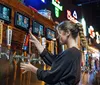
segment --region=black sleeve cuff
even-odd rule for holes
[[[37,72],[37,76],[38,80],[42,80],[41,74],[42,70],[43,69],[38,69]]]
[[[45,48],[42,53],[40,55],[41,57],[45,57],[44,56],[47,52],[47,50]]]

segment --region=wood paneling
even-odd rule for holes
[[[0,0],[0,4],[1,3],[8,6],[12,9],[11,19],[11,23],[10,24],[4,24],[3,29],[3,40],[2,49],[3,47],[6,53],[7,49],[6,38],[6,34],[7,26],[9,26],[7,25],[12,26],[12,32],[13,30],[12,34],[13,32],[12,37],[12,41],[11,45],[12,43],[11,50],[12,54],[13,54],[15,50],[16,52],[21,51],[20,54],[22,54],[22,46],[25,34],[26,34],[26,32],[20,29],[15,27],[14,24],[14,15],[16,11],[17,13],[17,11],[29,17],[30,19],[30,26],[32,26],[32,20],[36,20],[37,21],[45,26],[45,28],[49,28],[53,29],[55,25],[56,24],[52,21],[39,14],[30,8],[25,6],[21,3],[16,0]],[[13,62],[9,63],[10,61],[5,58],[7,57],[3,57],[1,58],[0,59],[0,85],[43,85],[44,83],[40,81],[38,81],[35,74],[29,72],[23,75],[21,72],[20,67],[20,61],[17,65],[16,62]],[[36,66],[40,68],[44,68],[43,65],[37,64]],[[46,41],[50,44],[52,42],[48,41]],[[32,48],[36,49],[35,47]]]

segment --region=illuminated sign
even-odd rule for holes
[[[95,36],[95,34],[94,29],[91,25],[88,30],[89,33],[91,38],[94,38]]]
[[[63,9],[62,5],[61,7],[60,4],[59,0],[52,0],[52,4],[60,10],[62,11]]]
[[[45,0],[40,0],[44,3],[46,3]]]
[[[59,11],[62,11],[63,10],[63,6],[60,6],[60,1],[58,0],[52,0],[52,3],[55,7],[55,16],[58,17],[59,17]]]
[[[77,19],[77,14],[75,10],[73,13],[73,17]]]
[[[80,22],[75,19],[76,15],[72,14],[74,15],[74,18],[71,14],[71,11],[67,10],[67,16],[68,20],[69,20],[75,23],[79,23]],[[74,11],[74,13],[75,13],[75,12]]]
[[[100,42],[100,36],[98,32],[96,32],[96,41],[98,45]]]
[[[81,22],[83,26],[83,31],[85,36],[87,36],[86,24],[86,22],[84,18],[83,19],[82,17]]]

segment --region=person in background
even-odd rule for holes
[[[26,64],[27,63],[21,63],[20,67],[24,70],[23,74],[24,73],[28,71],[31,71],[36,74],[38,79],[45,82],[46,84],[47,85],[78,85],[79,81],[80,81],[81,67],[81,52],[79,48],[78,47],[78,37],[80,33],[81,35],[80,31],[80,27],[81,29],[82,27],[83,26],[78,23],[76,24],[70,21],[66,20],[67,21],[64,21],[57,25],[56,30],[58,35],[57,36],[59,39],[60,44],[65,45],[65,44],[69,47],[64,51],[55,56],[50,53],[45,49],[43,47],[41,44],[34,35],[30,32],[31,39],[29,40],[34,43],[37,48],[39,52],[41,57],[47,65],[51,66],[51,69],[49,70],[44,70],[36,67],[30,63]]]

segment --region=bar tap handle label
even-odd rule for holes
[[[26,51],[29,43],[29,40],[30,36],[31,35],[27,34],[24,39],[23,45],[22,49],[25,51]]]
[[[4,21],[0,20],[0,46],[2,43],[2,41],[3,37],[2,39],[3,35],[3,27]]]
[[[7,46],[10,47],[11,46],[12,34],[12,27],[10,26],[8,26],[7,31]]]
[[[24,46],[26,39],[26,35],[25,35],[23,43],[22,50],[24,50]]]
[[[24,46],[28,46],[30,36],[29,33],[26,37],[26,40]]]
[[[31,47],[32,47],[30,40],[29,43],[29,54],[33,54],[32,53],[31,49],[32,51]],[[30,27],[29,32],[32,32],[32,27]],[[31,39],[30,33],[29,35],[29,39]]]

